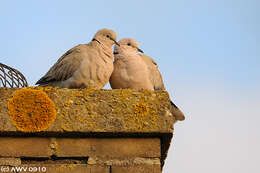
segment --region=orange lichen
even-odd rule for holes
[[[18,130],[26,132],[38,132],[47,129],[54,120],[55,120],[56,116],[56,112],[54,108],[54,104],[53,102],[44,91],[40,90],[37,90],[29,88],[24,88],[15,92],[13,96],[9,101],[8,103],[8,107],[10,118],[12,122],[17,128]]]
[[[149,112],[149,108],[146,104],[142,103],[138,103],[134,105],[134,110],[136,114],[140,114],[144,116],[145,115]]]
[[[158,114],[156,111],[152,110],[151,111],[149,107],[146,103],[142,102],[140,102],[133,105],[134,114],[128,114],[128,116],[124,118],[124,125],[128,128],[135,131],[141,130],[143,131],[152,126],[156,126],[156,124],[158,120]]]

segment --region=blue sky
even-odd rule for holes
[[[260,171],[258,164],[260,152],[259,146],[260,142],[259,126],[260,84],[260,11],[260,1],[254,0],[188,0],[140,1],[136,0],[126,1],[89,1],[81,0],[67,1],[55,0],[35,1],[31,0],[23,1],[0,1],[0,19],[1,23],[0,32],[0,62],[7,64],[20,70],[26,77],[30,85],[34,84],[56,61],[65,51],[78,44],[89,42],[97,30],[103,28],[109,28],[116,31],[119,39],[127,37],[135,38],[140,44],[140,48],[148,55],[154,58],[158,63],[168,90],[173,99],[182,109],[187,117],[187,121],[176,123],[174,140],[170,149],[164,172],[174,172],[183,173],[198,172],[202,173],[233,172],[239,173]]]

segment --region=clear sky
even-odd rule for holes
[[[34,84],[57,60],[65,51],[78,44],[89,42],[97,30],[104,28],[109,28],[116,31],[119,39],[127,37],[135,38],[140,44],[140,48],[148,55],[154,58],[158,63],[167,88],[173,100],[183,111],[186,115],[187,120],[176,124],[174,137],[164,169],[164,173],[210,173],[243,173],[247,172],[254,173],[260,172],[259,162],[260,150],[260,50],[260,0],[164,0],[160,1],[150,0],[113,1],[59,0],[48,0],[40,1],[30,0],[22,1],[18,0],[2,1],[0,3],[0,62],[7,64],[20,70],[26,77],[30,85]]]

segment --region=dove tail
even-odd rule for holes
[[[184,115],[178,107],[171,101],[170,100],[171,106],[171,111],[173,115],[176,119],[177,120],[181,121],[185,120],[185,116]]]

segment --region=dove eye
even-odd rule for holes
[[[108,35],[105,36],[108,38],[110,38],[110,36]]]
[[[129,43],[126,45],[131,46],[131,44]]]

